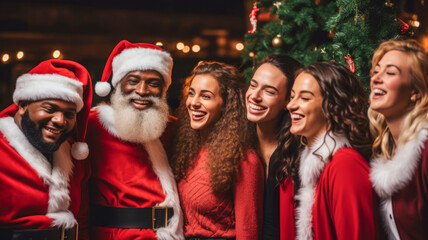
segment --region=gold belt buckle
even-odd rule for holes
[[[72,239],[68,239],[67,235],[66,237],[65,234],[65,229],[63,226],[61,229],[61,238],[59,239],[64,240],[70,240]],[[76,221],[75,232],[75,239],[73,240],[78,240],[78,224]]]
[[[165,227],[167,227],[168,215],[167,206],[153,206],[152,209],[152,229],[156,234],[157,229],[155,227],[156,219],[155,214],[157,209],[164,209],[165,211]]]

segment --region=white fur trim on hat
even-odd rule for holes
[[[107,82],[97,82],[95,85],[95,92],[98,96],[103,97],[107,96],[110,92],[111,91],[111,87],[109,83]]]
[[[147,48],[132,48],[124,50],[113,59],[112,64],[113,75],[112,80],[112,84],[115,88],[122,78],[127,74],[132,71],[145,70],[154,70],[160,73],[163,78],[166,87],[170,86],[171,80],[171,72],[173,63],[172,58],[169,53],[160,50]]]
[[[88,143],[82,142],[76,142],[72,145],[71,152],[72,156],[77,160],[83,160],[87,158],[89,154],[89,148],[87,144]]]
[[[16,105],[21,101],[38,101],[44,99],[58,99],[75,103],[78,111],[82,110],[83,104],[83,84],[79,80],[70,78],[57,74],[24,74],[17,79],[16,84],[16,88],[13,95],[13,100]]]

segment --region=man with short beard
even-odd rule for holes
[[[124,40],[117,45],[112,52],[106,64],[101,81],[95,87],[96,93],[101,96],[109,95],[112,85],[113,91],[110,97],[110,104],[100,104],[91,111],[88,127],[88,133],[87,142],[92,150],[88,158],[91,162],[92,174],[90,182],[91,207],[91,236],[93,240],[104,239],[126,240],[141,239],[184,239],[182,217],[176,185],[167,157],[164,146],[168,142],[172,124],[166,99],[166,91],[171,82],[172,57],[159,46],[142,43],[131,43]],[[111,87],[108,81],[111,75]]]
[[[16,88],[13,94],[14,104],[0,113],[0,239],[12,240],[29,239],[37,240],[42,239],[57,240],[64,239],[77,239],[78,234],[82,238],[88,235],[87,226],[87,204],[81,193],[86,185],[89,172],[88,164],[83,161],[88,155],[88,146],[83,142],[86,132],[86,127],[92,99],[92,88],[90,76],[86,69],[78,63],[70,61],[53,59],[42,62],[28,73],[19,77],[16,82]],[[77,220],[81,226],[82,231],[78,231]]]

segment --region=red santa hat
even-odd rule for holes
[[[95,91],[98,96],[106,96],[111,92],[111,87],[108,81],[112,73],[112,78],[111,83],[114,89],[122,78],[128,73],[132,71],[143,70],[154,70],[160,73],[165,83],[167,89],[171,82],[171,73],[173,62],[172,58],[169,53],[168,53],[161,48],[155,45],[144,43],[131,43],[125,40],[123,40],[117,44],[110,55],[105,66],[101,80],[101,82],[97,82],[95,86]]]
[[[13,100],[16,105],[21,101],[39,101],[45,99],[57,99],[75,103],[78,111],[76,124],[75,128],[76,132],[75,137],[76,143],[72,145],[71,153],[74,158],[80,160],[87,158],[89,151],[87,144],[83,142],[85,138],[88,119],[92,101],[92,86],[90,76],[87,70],[81,65],[75,62],[66,60],[51,59],[41,63],[31,70],[30,72],[19,77],[16,82],[16,88],[13,94]],[[18,109],[13,106],[8,109]]]

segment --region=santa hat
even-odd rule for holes
[[[71,153],[74,158],[80,160],[87,158],[89,151],[87,144],[83,142],[85,138],[88,119],[92,101],[92,86],[90,76],[87,70],[81,65],[73,61],[53,59],[42,62],[30,71],[30,72],[19,77],[16,82],[16,88],[13,94],[13,102],[17,105],[22,101],[39,101],[45,99],[57,99],[75,103],[77,108],[76,134],[75,137],[76,143],[72,145]],[[8,109],[17,109],[15,106]]]
[[[111,92],[111,87],[108,81],[111,74],[112,74],[111,83],[114,89],[122,78],[131,71],[146,70],[154,70],[160,73],[165,83],[167,89],[171,82],[171,73],[173,62],[172,58],[169,53],[168,53],[161,48],[155,45],[144,43],[131,43],[125,40],[123,40],[117,44],[110,55],[105,66],[101,80],[101,82],[97,82],[95,86],[95,91],[98,96],[106,96]]]

